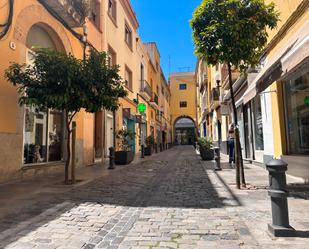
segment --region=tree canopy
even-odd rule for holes
[[[17,86],[20,96],[19,100],[20,104],[34,105],[41,107],[67,111],[69,113],[75,113],[79,111],[83,108],[88,112],[97,112],[103,108],[109,110],[116,110],[118,107],[118,98],[126,96],[127,93],[123,87],[122,80],[118,73],[119,69],[118,66],[109,67],[106,53],[102,53],[91,50],[85,61],[80,60],[71,55],[47,49],[35,49],[34,59],[32,64],[24,65],[16,64],[12,64],[6,72],[6,77],[13,85]]]
[[[267,27],[271,29],[275,28],[278,20],[278,14],[273,3],[265,4],[263,0],[203,0],[200,6],[197,7],[190,23],[193,30],[193,37],[196,47],[195,53],[199,57],[206,60],[210,64],[214,65],[218,63],[230,63],[235,66],[239,66],[241,70],[257,64],[267,42]]]

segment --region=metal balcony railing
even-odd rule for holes
[[[85,19],[89,14],[90,4],[90,0],[46,0],[45,3],[50,8],[62,18],[71,28],[80,27],[84,24]]]
[[[155,103],[157,106],[159,103],[157,94],[154,93],[152,97],[152,98],[151,102]]]
[[[141,80],[141,92],[143,92],[147,94],[149,98],[152,98],[152,90],[150,84],[145,80]]]

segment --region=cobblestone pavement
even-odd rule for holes
[[[129,166],[120,167],[116,170],[97,178],[72,187],[68,187],[53,183],[18,199],[8,212],[0,214],[0,248],[12,248],[16,249],[37,248],[47,249],[51,248],[76,249],[81,248],[90,249],[94,248],[123,249],[196,249],[277,248],[308,249],[309,238],[273,238],[267,231],[267,223],[271,220],[269,207],[270,205],[266,190],[267,175],[264,169],[254,166],[246,166],[247,180],[258,187],[253,190],[235,190],[234,171],[226,165],[224,170],[218,173],[212,170],[212,162],[202,162],[192,147],[178,147],[161,153]],[[305,233],[309,230],[309,199],[295,195],[290,201],[291,224]]]

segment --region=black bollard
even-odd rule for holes
[[[115,151],[114,147],[110,147],[109,150],[110,154],[109,159],[110,159],[109,161],[109,165],[108,169],[110,170],[115,169]]]
[[[219,147],[215,147],[214,149],[215,157],[215,171],[220,171],[222,170],[221,166],[220,155],[220,149]]]
[[[145,156],[145,146],[143,145],[141,145],[141,158],[144,158]]]
[[[154,145],[155,149],[155,153],[158,153],[158,148],[156,142]]]
[[[271,198],[272,220],[272,224],[268,224],[269,231],[276,237],[287,237],[294,236],[295,231],[289,224],[288,202],[287,201],[288,194],[286,180],[286,173],[288,164],[282,160],[274,159],[267,163],[266,166],[269,173],[269,186],[268,193]]]

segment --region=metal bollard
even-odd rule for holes
[[[110,158],[109,165],[108,169],[110,170],[115,169],[115,151],[114,147],[110,147],[109,150],[110,153],[109,160]]]
[[[156,142],[154,145],[155,149],[155,153],[158,153],[158,148]]]
[[[160,152],[164,151],[163,150],[162,143],[159,144]]]
[[[282,160],[274,159],[267,163],[266,167],[269,172],[269,186],[268,193],[271,198],[272,220],[272,224],[269,224],[268,227],[269,231],[276,237],[289,237],[294,235],[295,231],[289,224],[288,202],[287,201],[288,192],[286,188],[286,173],[288,164]]]
[[[220,149],[219,147],[215,147],[214,149],[215,157],[215,163],[216,161],[215,166],[215,171],[220,171],[222,170],[221,165]]]
[[[143,145],[141,145],[141,158],[144,158],[145,156],[145,146]]]

